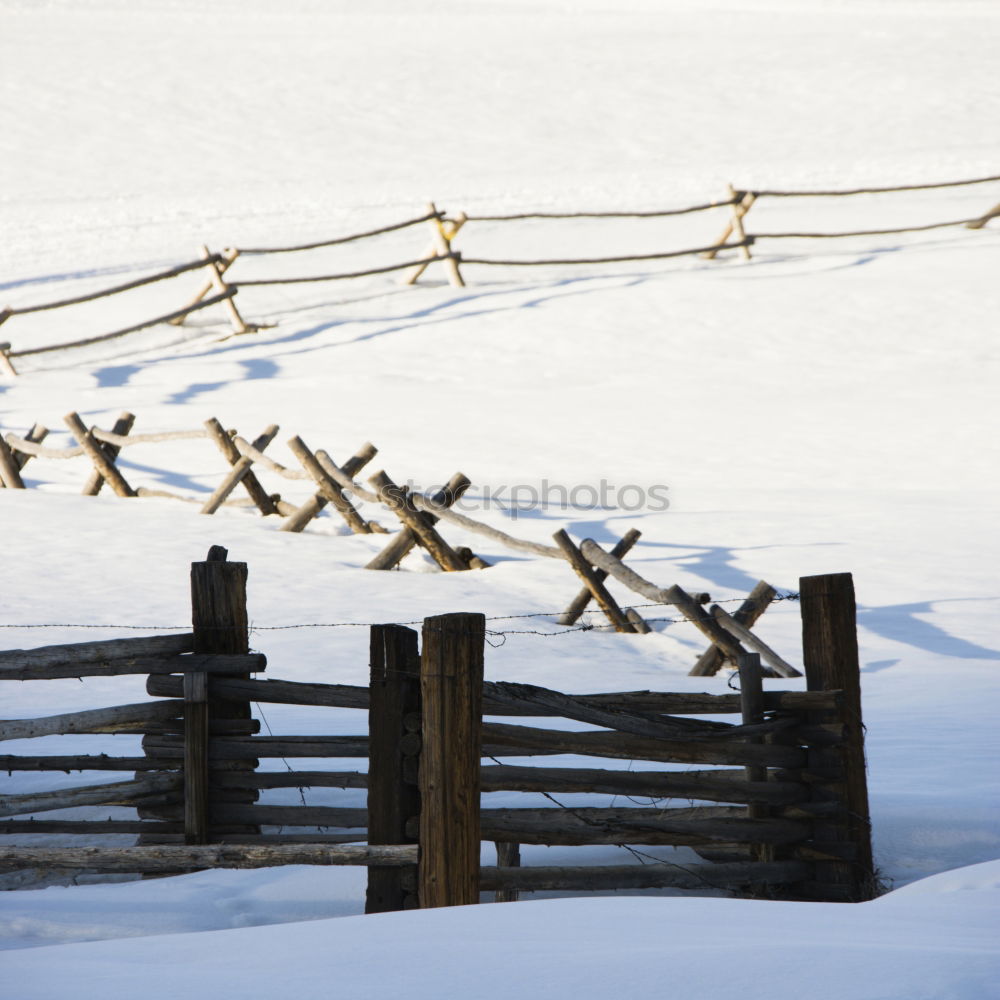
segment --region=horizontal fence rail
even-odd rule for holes
[[[245,564],[230,562],[217,545],[191,571],[192,632],[0,652],[0,679],[24,681],[146,672],[150,701],[0,722],[0,741],[99,733],[132,733],[140,738],[142,756],[6,754],[0,766],[12,772],[132,772],[131,778],[0,795],[0,834],[90,837],[136,835],[136,847],[0,847],[0,868],[169,874],[205,867],[256,867],[278,864],[352,864],[370,867],[366,911],[477,902],[483,890],[509,901],[523,891],[663,888],[716,889],[789,898],[844,900],[867,898],[873,892],[856,649],[852,655],[853,593],[843,575],[802,580],[807,691],[763,691],[760,655],[739,653],[740,693],[611,692],[577,696],[534,685],[483,681],[486,618],[474,613],[425,618],[421,635],[402,625],[371,626],[369,686],[253,679],[267,665],[263,654],[250,653]],[[680,864],[651,856],[651,864],[521,868],[520,845],[688,848],[706,863]],[[368,731],[354,735],[262,735],[250,704],[290,704],[366,711]],[[629,761],[628,770],[505,763],[503,757],[567,756]],[[501,716],[550,717],[602,728],[579,731],[488,721]],[[364,790],[366,805],[308,802],[307,789]],[[297,769],[296,759],[340,760],[365,758],[368,769]],[[493,805],[480,796],[498,792],[541,796],[523,806]],[[64,810],[105,807],[131,811],[98,819],[60,815]],[[611,803],[562,804],[555,795],[611,796]],[[296,788],[300,803],[261,801],[262,794]],[[480,869],[481,842],[496,844],[498,865]],[[284,761],[284,771],[260,770],[267,760]],[[734,723],[693,716],[737,715]]]

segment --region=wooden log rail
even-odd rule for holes
[[[166,802],[175,797],[165,793],[177,792],[182,786],[184,780],[176,773],[146,775],[134,780],[30,794],[0,795],[0,817],[16,816],[83,806],[131,806],[156,800]]]
[[[9,307],[5,310],[8,316],[21,315],[71,306],[107,297],[172,278],[193,270],[204,268],[207,259],[193,261],[144,277],[93,292],[30,306]],[[218,264],[223,259],[218,255],[212,255],[209,259]]]
[[[231,283],[234,289],[253,286],[270,286],[311,283],[344,280],[392,273],[439,261],[461,259],[457,253],[449,253],[429,258],[351,272],[283,278],[263,279],[246,279]]]
[[[369,688],[360,686],[269,680],[248,680],[221,676],[210,679],[210,691],[213,697],[271,703],[365,709],[369,708]],[[571,697],[576,704],[611,711],[633,712],[654,715],[700,715],[739,714],[741,710],[739,694],[719,695],[703,693],[670,693],[635,691],[564,696],[549,692],[560,697]],[[549,693],[547,688],[486,681],[483,686],[483,709],[486,716],[562,716],[562,710],[546,703],[545,697],[524,697],[530,692]],[[765,711],[795,713],[836,709],[842,704],[840,691],[767,691],[763,694]],[[168,676],[152,676],[147,683],[147,693],[162,697],[180,697],[182,693],[180,679]],[[516,688],[522,689],[524,695],[515,697],[509,693]]]
[[[644,218],[659,218],[684,215],[706,211],[713,208],[729,206],[736,203],[733,199],[720,200],[674,209],[652,210],[611,211],[555,212],[534,212],[503,214],[465,214],[468,221],[494,222],[532,220],[596,219],[619,218],[625,219]]]
[[[574,755],[684,763],[739,765],[757,765],[789,769],[806,767],[806,753],[802,746],[830,747],[838,745],[843,739],[843,725],[832,723],[781,729],[788,724],[783,722],[772,727],[762,725],[755,733],[779,732],[790,743],[757,745],[741,742],[689,737],[685,739],[652,739],[611,731],[565,731],[492,723],[482,725],[483,756],[489,757]],[[369,755],[369,739],[364,735],[312,736],[270,736],[222,736],[213,740],[209,751],[211,759],[221,761],[260,758],[361,758]],[[167,733],[148,733],[143,739],[143,747],[158,759],[177,760],[183,756],[183,737]],[[754,734],[740,728],[739,741]]]
[[[287,864],[378,866],[413,866],[417,860],[418,846],[341,846],[310,844],[306,845],[233,845],[155,846],[116,848],[85,847],[81,848],[0,848],[0,870],[13,870],[31,867],[52,870],[85,870],[89,871],[169,874],[207,868],[261,868]]]
[[[800,672],[784,660],[759,639],[741,622],[716,605],[710,615],[693,598],[677,585],[666,588],[660,588],[633,571],[620,560],[588,538],[579,545],[580,552],[587,561],[617,579],[630,589],[654,602],[676,606],[690,622],[700,629],[725,658],[735,664],[746,652],[739,640],[749,641],[777,674],[786,677],[802,676]],[[705,669],[702,657],[691,673]]]
[[[866,187],[850,189],[830,190],[755,190],[758,197],[788,198],[793,197],[837,197],[949,188],[975,185],[1000,181],[1000,174],[971,179],[880,187]]]
[[[748,235],[741,240],[681,250],[655,253],[611,256],[590,258],[545,259],[535,260],[508,260],[468,257],[461,255],[460,259],[463,264],[470,265],[515,267],[520,266],[562,266],[624,263],[661,260],[690,256],[699,256],[711,252],[748,247],[752,245],[756,237]]]
[[[263,247],[238,248],[237,252],[242,255],[263,255],[304,251],[334,246],[371,238],[411,227],[442,218],[444,214],[435,210],[419,217],[352,235],[303,244],[280,247]]]
[[[108,341],[161,324],[168,324],[172,320],[198,310],[204,309],[231,299],[237,292],[237,287],[231,286],[226,291],[205,299],[196,305],[187,307],[114,331],[66,342],[21,350],[9,350],[6,357],[13,359],[77,347],[87,346]]]

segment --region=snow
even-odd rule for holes
[[[597,997],[623,990],[634,996],[661,993],[665,982],[678,983],[695,995],[763,1000],[775,995],[880,1000],[890,996],[940,1000],[997,997],[996,923],[1000,901],[1000,864],[991,863],[929,879],[870,903],[849,906],[713,899],[584,899],[543,901],[402,913],[184,934],[88,944],[66,944],[5,954],[5,967],[24,1000],[48,1000],[71,979],[80,1000],[115,1000],[142,995],[154,1000],[186,996],[241,996],[254,1000],[281,995],[317,999],[335,988],[365,1000],[393,995],[507,997],[511,995]],[[254,909],[229,889],[237,879],[221,880],[213,873],[212,909],[242,902],[251,921]],[[280,880],[296,888],[303,873],[293,869]],[[308,877],[315,886],[332,882],[324,871]]]
[[[753,261],[688,259],[587,268],[465,269],[468,288],[452,289],[433,270],[413,289],[388,276],[343,284],[245,288],[237,299],[246,317],[277,324],[252,336],[226,339],[222,311],[89,349],[24,359],[22,378],[0,382],[2,431],[47,423],[53,445],[69,444],[60,416],[71,408],[104,427],[130,409],[140,431],[196,428],[211,415],[250,438],[276,421],[275,458],[293,463],[284,443],[293,433],[341,460],[369,439],[392,477],[429,488],[461,468],[473,481],[467,513],[541,543],[560,527],[605,544],[636,526],[644,535],[628,561],[647,578],[738,600],[761,578],[790,593],[804,574],[854,572],[876,862],[892,893],[855,907],[640,893],[364,917],[361,869],[218,870],[170,879],[19,888],[0,894],[0,946],[17,996],[321,996],[334,984],[347,994],[592,996],[657,989],[672,981],[703,997],[998,997],[997,894],[1000,873],[998,617],[996,276],[1000,238],[991,227],[832,241],[760,241]],[[628,1],[369,2],[363,9],[307,0],[132,3],[0,0],[0,214],[0,299],[19,306],[114,284],[226,246],[284,246],[417,217],[430,197],[452,212],[667,208],[723,197],[725,184],[804,189],[944,180],[997,174],[1000,94],[994,70],[1000,11],[986,0]],[[562,609],[577,583],[558,561],[523,556],[451,528],[445,534],[496,563],[485,573],[440,574],[417,554],[396,574],[363,571],[383,536],[351,536],[328,514],[297,536],[241,510],[201,518],[192,504],[77,497],[87,463],[34,460],[24,470],[31,490],[0,492],[5,557],[0,622],[3,649],[122,636],[116,625],[186,628],[188,565],[217,543],[248,564],[253,640],[277,678],[365,683],[367,629],[277,626],[405,621],[456,609],[491,617],[487,676],[569,690],[726,690],[726,680],[686,677],[704,640],[687,625],[659,621],[649,637],[560,631],[551,616],[502,618]],[[641,222],[469,223],[455,243],[470,257],[586,256],[702,246],[717,237],[726,212]],[[868,228],[974,217],[1000,198],[996,184],[852,199],[759,201],[750,230]],[[1,331],[17,348],[107,331],[177,307],[199,282],[188,276],[102,303],[10,319]],[[205,499],[223,468],[211,443],[194,441],[129,448],[120,465],[133,483]],[[415,258],[427,245],[420,228],[349,248],[238,261],[241,277],[317,274]],[[3,714],[24,718],[143,699],[141,678],[10,685]],[[265,716],[274,733],[358,732],[353,714],[271,706]],[[619,506],[509,508],[545,482],[570,489],[607,483]],[[4,753],[131,752],[130,736],[12,741]],[[794,662],[801,644],[796,604],[781,601],[760,620],[761,637]],[[90,783],[96,776],[12,774],[0,786],[12,793]],[[669,510],[626,509],[625,497],[666,487]],[[363,793],[310,790],[309,804],[362,805]],[[527,864],[578,856],[573,849],[526,850]],[[261,474],[293,502],[309,489]],[[626,863],[620,850],[585,851],[595,863]]]

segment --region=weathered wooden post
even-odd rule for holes
[[[804,662],[808,691],[842,690],[844,706],[839,710],[815,713],[812,722],[843,722],[846,734],[842,745],[829,748],[815,748],[809,751],[809,767],[820,772],[832,770],[839,776],[829,784],[816,786],[816,795],[829,799],[832,792],[843,806],[842,815],[826,820],[818,820],[815,826],[815,841],[852,845],[854,857],[850,860],[817,862],[817,882],[828,891],[827,898],[860,901],[873,898],[876,892],[872,853],[861,703],[859,659],[856,628],[856,606],[852,574],[842,573],[800,578],[800,589]]]
[[[135,423],[135,415],[127,411],[123,411],[119,416],[112,427],[112,433],[124,436],[129,434]],[[105,482],[105,478],[99,470],[95,469],[83,487],[82,494],[86,496],[95,496],[99,494]],[[99,446],[106,456],[109,462],[114,463],[121,450],[121,446],[103,442]]]
[[[205,561],[191,563],[191,585],[193,644],[193,653],[244,654],[249,653],[249,633],[246,600],[247,563],[227,561],[227,549],[213,544]],[[208,711],[213,719],[251,720],[251,707],[249,701],[209,699]],[[234,790],[227,795],[227,802],[239,798],[248,804],[257,800],[257,792],[251,789],[241,793]],[[257,759],[232,762],[231,770],[256,770]],[[259,833],[259,828],[251,827],[246,832]],[[250,680],[250,674],[237,676]]]
[[[740,682],[740,697],[742,721],[744,725],[754,725],[764,722],[763,674],[760,653],[747,653],[739,655],[738,666]],[[759,844],[751,844],[751,853],[756,861],[775,861],[775,851],[773,845]],[[767,768],[757,765],[745,766],[745,776],[748,781],[762,782],[767,780]],[[767,805],[762,803],[750,803],[747,807],[747,816],[751,819],[765,819],[771,814]],[[757,743],[762,741],[761,737],[754,737],[748,742]]]
[[[20,468],[10,447],[4,438],[0,437],[0,484],[10,489],[25,489],[24,484],[20,475]]]
[[[209,842],[208,828],[209,798],[209,759],[208,755],[209,735],[208,675],[202,671],[184,674],[183,681],[184,707],[184,825],[185,844],[204,844]]]
[[[477,613],[456,613],[424,619],[421,662],[422,744],[420,771],[420,857],[418,875],[419,900],[421,908],[478,903],[479,897],[480,828],[480,753],[485,633],[485,616]]]
[[[420,795],[415,765],[420,749],[420,658],[417,633],[410,628],[390,624],[372,626],[370,633],[368,816],[368,845],[393,845],[413,843],[414,839],[406,834],[407,821],[420,815]],[[415,868],[371,866],[368,870],[366,914],[416,907],[417,898],[414,892]]]

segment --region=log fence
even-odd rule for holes
[[[0,741],[58,734],[127,733],[142,735],[143,756],[7,754],[0,761],[7,772],[135,771],[134,778],[78,787],[0,795],[0,833],[79,835],[85,847],[0,846],[0,868],[167,874],[205,868],[297,864],[369,866],[366,912],[478,902],[483,891],[509,901],[522,892],[710,888],[778,898],[854,901],[871,898],[875,890],[870,839],[852,582],[849,573],[801,580],[806,690],[765,691],[759,654],[741,655],[739,694],[632,692],[571,695],[531,685],[483,681],[486,621],[482,614],[449,614],[424,619],[422,634],[398,624],[372,626],[368,687],[260,679],[267,658],[248,651],[245,563],[228,562],[226,550],[214,545],[205,561],[191,565],[192,631],[182,634],[0,652],[0,681],[145,674],[149,702],[0,723]],[[261,736],[249,703],[292,704],[366,711],[367,731],[356,736]],[[521,867],[521,845],[684,847],[702,858],[696,862],[652,857],[652,864]],[[257,798],[265,789],[367,789],[367,808],[262,803]],[[589,766],[527,766],[502,759],[569,755],[630,762],[628,770]],[[480,795],[497,791],[544,795],[547,806],[487,807]],[[94,806],[126,807],[138,818],[59,819],[59,811]],[[295,769],[295,758],[367,760],[367,770]],[[563,805],[555,796],[571,793],[612,796],[610,804]],[[536,720],[550,717],[602,728],[579,731],[540,728]],[[108,834],[137,835],[135,846],[109,847],[94,842]],[[497,865],[479,865],[483,842],[496,844]],[[260,770],[260,761],[283,757],[286,771]],[[529,726],[483,720],[525,716]]]
[[[324,449],[313,450],[297,435],[286,442],[301,469],[288,468],[263,452],[279,433],[278,425],[269,425],[252,443],[210,417],[199,430],[134,434],[135,415],[121,412],[110,432],[87,426],[75,411],[63,419],[77,445],[60,449],[42,445],[49,431],[37,423],[23,437],[10,433],[0,437],[0,486],[10,489],[27,489],[22,471],[29,459],[89,459],[92,469],[81,492],[95,496],[106,482],[120,498],[172,498],[196,504],[208,516],[225,507],[253,507],[262,515],[284,519],[279,530],[299,533],[329,505],[354,534],[388,534],[388,528],[359,511],[359,501],[380,506],[398,519],[398,529],[364,568],[375,570],[395,570],[415,547],[423,550],[445,573],[489,568],[490,562],[464,545],[452,545],[442,534],[454,526],[528,555],[565,560],[583,586],[557,621],[566,627],[595,628],[575,625],[592,599],[616,632],[647,635],[652,629],[635,607],[623,606],[608,589],[608,579],[657,606],[670,607],[704,634],[711,644],[691,669],[694,676],[711,676],[727,663],[735,669],[741,656],[752,651],[763,656],[769,676],[800,677],[800,672],[751,630],[778,592],[762,580],[732,616],[705,593],[690,594],[677,584],[664,588],[642,577],[622,561],[641,535],[632,528],[609,553],[590,538],[576,544],[563,528],[554,533],[552,546],[517,538],[452,509],[470,484],[469,478],[459,471],[433,496],[407,490],[381,469],[368,478],[370,490],[353,478],[377,455],[377,448],[368,441],[339,466]],[[206,439],[214,442],[228,469],[206,500],[129,483],[117,464],[122,450],[135,445]],[[253,466],[315,489],[305,500],[294,504],[263,485]],[[233,500],[232,493],[241,486],[247,497]]]
[[[125,293],[202,269],[208,278],[182,308],[114,331],[49,345],[14,348],[9,341],[0,342],[0,366],[11,376],[18,375],[16,363],[19,358],[111,341],[160,324],[181,326],[191,314],[219,304],[225,309],[233,335],[258,331],[267,324],[245,321],[234,299],[241,288],[333,282],[403,272],[400,281],[408,286],[417,282],[430,265],[441,263],[451,286],[464,287],[462,265],[505,268],[587,266],[698,257],[712,260],[725,251],[738,250],[747,261],[752,257],[751,248],[763,240],[796,239],[831,239],[925,232],[961,226],[971,230],[983,229],[991,219],[1000,217],[1000,203],[973,217],[902,226],[889,226],[833,231],[749,231],[745,220],[752,208],[763,200],[807,198],[818,199],[959,188],[1000,181],[1000,174],[966,180],[834,190],[738,189],[730,183],[724,198],[676,208],[649,210],[487,213],[473,214],[458,212],[451,216],[431,202],[422,215],[353,234],[288,246],[228,248],[217,254],[202,246],[199,259],[96,291],[51,301],[0,309],[0,326],[13,317],[73,306]],[[702,246],[643,253],[535,259],[465,255],[454,246],[458,233],[471,223],[503,224],[529,221],[663,219],[719,210],[726,210],[730,218],[717,239]],[[379,266],[300,276],[247,277],[234,279],[226,276],[239,259],[312,251],[350,245],[416,227],[428,227],[430,242],[418,258]]]

